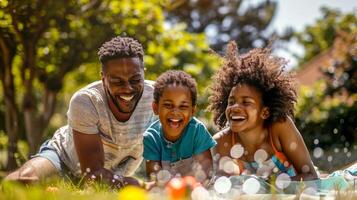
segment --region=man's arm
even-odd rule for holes
[[[85,134],[81,132],[73,130],[73,138],[75,147],[80,164],[82,173],[84,174],[86,179],[102,181],[106,183],[115,187],[120,187],[124,186],[124,179],[117,176],[114,176],[113,172],[109,170],[104,168],[104,154],[103,145],[100,138],[99,134]]]
[[[105,168],[104,167],[104,154],[103,145],[100,138],[99,134],[85,134],[78,131],[73,130],[73,136],[75,148],[77,153],[81,168],[82,172],[86,174],[86,178],[102,181],[112,186],[117,187],[122,187],[128,184],[135,185],[139,186],[139,182],[135,178],[127,177],[120,177],[116,175],[111,171]]]
[[[81,169],[83,173],[85,172],[87,173],[96,171],[101,169],[104,168],[104,152],[102,143],[99,134],[85,134],[81,132],[74,130],[73,131],[73,138],[75,147],[78,157],[80,163]]]

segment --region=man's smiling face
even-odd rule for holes
[[[111,99],[114,103],[118,110],[122,113],[128,114],[133,112],[137,104],[140,99],[143,92],[144,84],[144,72],[143,65],[142,61],[138,58],[119,58],[117,59],[113,59],[106,62],[104,69],[102,73],[102,80],[105,89]]]

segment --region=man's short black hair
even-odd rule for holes
[[[192,105],[196,105],[197,93],[197,85],[195,79],[193,79],[190,75],[183,71],[179,70],[169,70],[160,75],[157,79],[154,86],[154,101],[158,103],[160,98],[163,94],[165,88],[172,85],[179,86],[187,87],[189,90],[191,94]]]
[[[136,40],[132,38],[128,37],[123,37],[117,36],[106,42],[101,46],[98,52],[99,59],[102,64],[102,68],[105,67],[106,62],[113,59],[120,58],[131,58],[138,57],[143,63],[143,59],[144,53],[142,45]]]

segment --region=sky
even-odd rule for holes
[[[289,26],[293,27],[297,31],[303,31],[305,26],[308,25],[313,24],[321,15],[320,9],[322,6],[326,6],[330,8],[336,8],[345,13],[354,11],[357,15],[357,0],[277,0],[278,4],[277,12],[269,28],[277,30],[278,32],[282,32],[285,28]],[[297,44],[296,41],[291,41],[288,46],[289,50],[295,53],[300,55],[304,52],[302,47]],[[290,53],[281,50],[276,52],[279,56],[285,57],[290,60],[289,67],[295,66],[297,63],[296,59],[293,58]],[[247,0],[248,4],[253,4],[257,2],[261,2],[261,0]]]

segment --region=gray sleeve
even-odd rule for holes
[[[82,133],[89,134],[96,134],[99,132],[98,127],[99,116],[89,96],[84,92],[77,92],[72,97],[69,105],[69,109],[67,113],[68,121],[68,125],[73,129]]]

